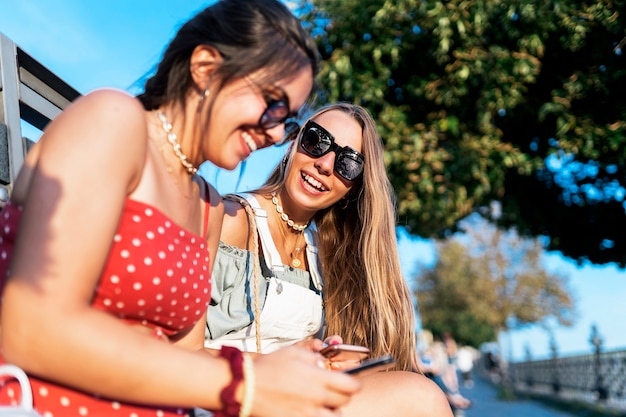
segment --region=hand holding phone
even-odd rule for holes
[[[321,350],[320,353],[327,359],[333,362],[352,361],[358,362],[367,358],[370,352],[369,348],[361,346],[344,344],[337,344],[335,345],[330,345]]]

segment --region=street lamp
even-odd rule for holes
[[[594,346],[595,360],[595,366],[596,382],[594,390],[597,396],[598,400],[607,400],[609,395],[608,390],[604,386],[604,384],[601,367],[601,349],[603,341],[602,337],[600,335],[596,325],[595,324],[591,326],[591,330],[590,343]]]
[[[554,334],[550,331],[550,349],[552,353],[553,375],[553,390],[555,394],[558,394],[560,390],[560,385],[558,369],[558,346],[555,339]]]

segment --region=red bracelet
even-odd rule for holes
[[[235,398],[236,390],[238,386],[244,379],[243,366],[243,354],[239,349],[228,346],[223,346],[220,351],[219,356],[228,359],[232,375],[232,381],[221,391],[220,396],[223,406],[222,410],[214,413],[214,417],[239,417],[241,405]]]

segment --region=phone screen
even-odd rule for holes
[[[381,371],[390,368],[395,365],[395,359],[389,355],[385,355],[380,357],[366,360],[362,362],[359,366],[345,371],[344,372],[348,374],[358,374]]]

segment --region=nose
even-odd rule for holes
[[[314,166],[320,174],[329,176],[333,173],[335,158],[335,152],[330,152],[315,160]]]
[[[282,142],[283,138],[285,134],[285,123],[281,123],[271,128],[263,130],[264,135],[266,139],[266,144],[265,142],[264,147],[270,146],[278,143]]]

